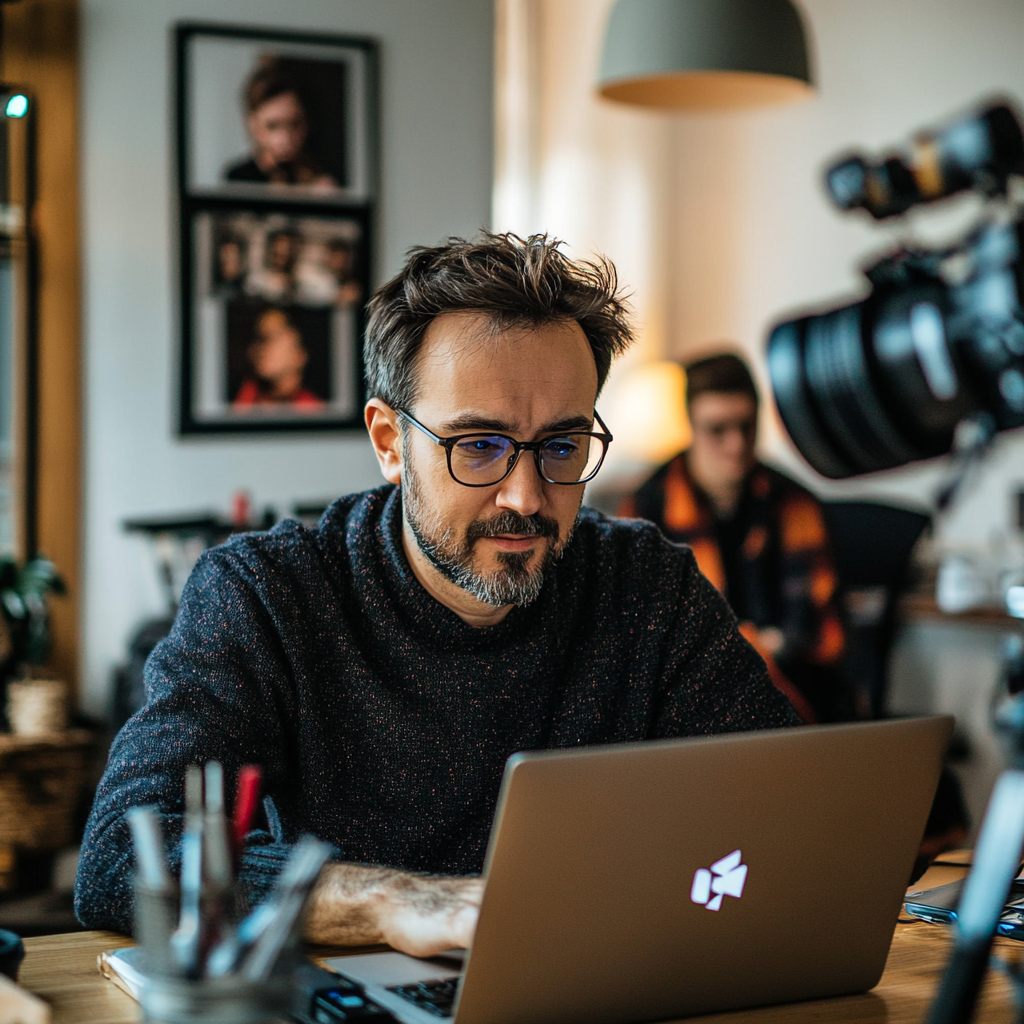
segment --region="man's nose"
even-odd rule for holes
[[[746,426],[737,424],[729,427],[726,431],[723,438],[723,445],[730,453],[735,454],[743,453],[754,448],[755,442],[750,431]]]
[[[532,452],[524,451],[520,455],[511,473],[499,483],[495,501],[499,507],[512,509],[525,517],[540,511],[544,501],[544,482],[540,475],[537,464]]]
[[[723,447],[731,453],[738,453],[746,449],[747,445],[747,439],[742,429],[735,426],[727,431],[723,440]]]

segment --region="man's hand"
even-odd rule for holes
[[[306,937],[315,943],[349,945],[385,943],[413,956],[428,957],[448,949],[468,947],[472,939],[484,890],[483,879],[476,877],[426,876],[385,868],[371,868],[345,864],[329,864],[324,869],[310,899],[306,922]]]

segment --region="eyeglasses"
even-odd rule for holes
[[[456,482],[469,487],[482,487],[497,484],[512,472],[522,451],[532,451],[540,476],[548,483],[564,485],[578,485],[590,481],[601,467],[612,436],[595,410],[595,419],[604,432],[584,431],[568,431],[530,442],[522,442],[504,434],[488,432],[476,432],[447,437],[438,436],[403,410],[396,410],[398,415],[416,427],[437,444],[445,448],[449,473]]]
[[[748,442],[754,439],[757,429],[757,421],[755,417],[730,420],[702,422],[698,420],[690,422],[694,432],[704,435],[716,443],[721,442],[730,434],[737,432]]]

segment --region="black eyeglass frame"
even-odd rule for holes
[[[494,431],[475,431],[448,437],[439,436],[402,409],[395,409],[397,415],[413,425],[446,451],[447,467],[451,478],[462,486],[473,487],[490,487],[502,482],[514,470],[522,451],[533,451],[537,472],[545,482],[561,486],[577,486],[585,484],[594,478],[602,466],[610,444],[614,438],[595,409],[593,416],[604,432],[573,430],[558,432],[535,441],[523,442],[503,433]],[[474,437],[490,437],[506,439],[513,447],[513,453],[504,474],[496,480],[488,483],[474,484],[459,480],[454,474],[451,463],[452,451],[458,442]],[[578,481],[569,482],[552,480],[546,476],[541,468],[541,449],[544,444],[560,439],[581,436],[595,438],[602,443],[602,453],[593,471]]]

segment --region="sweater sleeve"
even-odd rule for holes
[[[787,698],[771,683],[764,661],[739,632],[736,618],[723,597],[699,570],[691,550],[681,549],[682,569],[679,580],[679,613],[674,627],[667,633],[662,669],[663,694],[654,729],[659,737],[699,735],[800,725],[800,720]]]
[[[217,759],[224,765],[226,789],[230,795],[239,767],[255,763],[263,769],[264,793],[286,796],[276,804],[287,806],[295,703],[289,667],[270,613],[249,578],[252,569],[227,548],[207,552],[197,565],[185,589],[177,618],[170,635],[155,648],[145,668],[147,703],[121,730],[112,746],[85,831],[75,892],[75,913],[84,926],[131,933],[133,920],[132,876],[135,861],[125,813],[130,807],[150,805],[160,813],[171,870],[176,876],[180,862],[184,777],[187,766]],[[246,839],[239,880],[245,904],[258,902],[271,885],[289,851],[295,830],[271,812]]]

